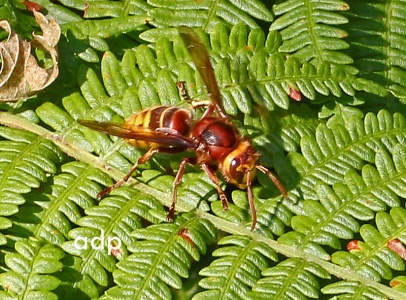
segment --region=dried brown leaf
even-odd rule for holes
[[[0,57],[2,61],[2,65],[0,71],[0,101],[15,101],[32,96],[51,84],[55,80],[59,73],[58,62],[58,54],[56,46],[59,40],[61,32],[59,25],[52,18],[48,21],[42,13],[32,10],[37,22],[41,28],[43,35],[39,35],[33,34],[34,38],[31,42],[25,41],[14,32],[7,21],[0,21],[0,26],[9,33],[8,39],[0,43]],[[44,50],[49,53],[53,63],[52,68],[46,69],[42,68],[38,63],[36,59],[31,53],[31,47],[36,47]]]

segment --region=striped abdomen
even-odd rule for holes
[[[161,106],[148,109],[136,113],[127,118],[123,127],[128,129],[139,130],[139,126],[153,130],[160,128],[168,128],[175,131],[183,136],[190,136],[191,126],[193,122],[191,111],[187,109],[170,106]],[[142,148],[147,149],[151,148],[162,147],[162,145],[153,142],[149,142],[141,140],[129,139],[125,139],[128,143],[138,148]]]

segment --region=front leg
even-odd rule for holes
[[[211,169],[209,165],[205,163],[204,162],[201,166],[202,168],[206,173],[215,185],[217,190],[217,192],[222,202],[223,208],[224,210],[228,210],[228,201],[226,196],[220,185],[219,179],[218,178],[215,172]]]

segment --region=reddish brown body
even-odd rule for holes
[[[214,117],[207,117],[198,122],[193,130],[192,134],[195,139],[199,141],[201,149],[196,153],[200,156],[199,162],[204,162],[216,164],[221,162],[228,153],[232,150],[236,143],[238,138],[234,127],[228,124],[224,120]]]
[[[256,216],[251,185],[257,170],[267,174],[286,198],[286,193],[285,189],[276,177],[264,167],[258,163],[258,153],[252,146],[249,140],[241,136],[224,110],[221,103],[220,94],[206,50],[194,31],[188,28],[181,28],[181,35],[202,77],[211,96],[211,102],[207,105],[207,110],[199,120],[194,120],[192,110],[170,106],[161,106],[138,112],[127,118],[123,124],[85,120],[78,120],[81,124],[96,130],[125,138],[128,143],[139,148],[149,149],[137,162],[123,179],[103,191],[98,195],[101,197],[128,180],[139,164],[143,164],[157,152],[171,153],[180,152],[187,150],[192,151],[196,154],[194,158],[183,158],[173,184],[173,200],[168,216],[168,220],[173,218],[177,196],[177,187],[180,183],[187,163],[199,164],[214,183],[223,205],[224,210],[228,208],[226,196],[220,185],[216,172],[218,169],[226,181],[242,189],[247,189],[252,219],[251,231],[255,228]],[[181,90],[182,95],[186,98],[186,92]]]
[[[248,170],[252,172],[252,176],[255,177],[255,167],[258,157],[257,151],[253,148],[248,140],[240,136],[235,127],[227,121],[217,117],[206,117],[199,121],[193,130],[192,136],[200,143],[196,150],[198,164],[206,164],[218,167],[226,180],[242,189],[247,187],[246,172]]]

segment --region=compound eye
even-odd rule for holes
[[[240,168],[243,166],[240,158],[233,158],[231,161],[230,167],[228,169],[228,173],[231,180],[238,186],[242,188],[245,188],[245,172]]]

